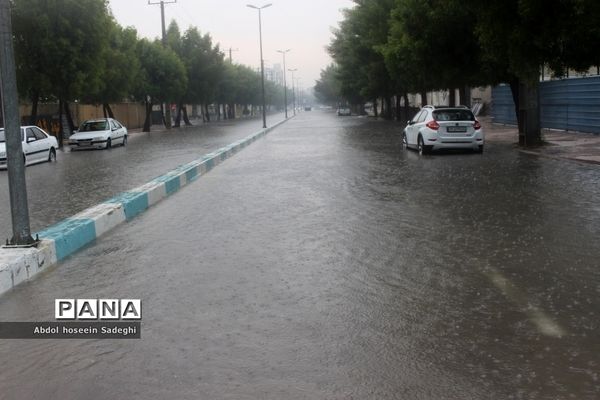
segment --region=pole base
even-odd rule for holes
[[[17,242],[14,238],[10,240],[6,238],[6,244],[0,247],[3,248],[9,249],[22,248],[32,248],[37,247],[40,243],[39,237],[40,236],[36,235],[36,238],[29,237],[26,243],[17,243]]]

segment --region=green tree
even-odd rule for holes
[[[508,80],[511,86],[519,127],[521,145],[537,145],[541,140],[539,101],[539,87],[540,67],[547,64],[559,77],[568,68],[579,70],[587,70],[590,66],[598,64],[599,56],[597,52],[591,51],[589,45],[600,41],[600,30],[597,25],[600,18],[600,4],[595,0],[551,0],[542,2],[535,0],[496,0],[483,3],[472,0],[468,0],[463,4],[476,12],[477,16],[475,29],[482,51],[482,57],[485,63]]]
[[[65,110],[70,129],[74,129],[68,102],[80,98],[90,92],[97,92],[101,85],[102,56],[108,44],[109,30],[112,24],[106,0],[14,0],[13,4],[14,32],[17,50],[17,61],[21,86],[21,94],[31,99],[33,104],[37,104],[40,95],[51,95],[59,100],[59,116]],[[29,57],[33,57],[33,62],[28,65]],[[28,78],[30,83],[24,83]],[[58,143],[62,142],[61,136]]]
[[[109,46],[105,49],[105,53],[101,60],[102,64],[100,79],[100,86],[96,92],[89,92],[84,94],[82,100],[90,103],[103,105],[104,116],[114,118],[110,103],[120,102],[130,97],[134,91],[140,72],[140,60],[138,59],[136,51],[138,42],[137,33],[133,28],[123,28],[113,21],[109,35]]]
[[[315,86],[315,96],[320,102],[327,105],[336,106],[337,104],[342,102],[341,87],[338,75],[338,69],[335,64],[331,64],[321,71],[320,77]]]
[[[334,39],[329,47],[329,51],[339,68],[338,74],[341,84],[341,92],[351,103],[360,104],[369,99],[376,103],[378,98],[382,97],[385,101],[384,116],[391,119],[392,114],[391,97],[400,91],[398,85],[388,73],[384,57],[379,48],[387,43],[389,31],[389,19],[391,11],[395,4],[395,0],[354,0],[355,6],[350,9],[344,10],[344,20],[340,23],[340,28],[334,31]]]
[[[184,94],[187,87],[187,78],[184,64],[171,48],[166,47],[158,40],[152,42],[146,39],[143,39],[138,42],[137,50],[138,58],[140,61],[140,73],[135,92],[135,97],[140,101],[144,102],[146,106],[146,116],[143,131],[150,132],[152,108],[154,104],[170,103],[177,100]],[[166,121],[163,121],[166,127]]]

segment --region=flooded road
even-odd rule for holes
[[[508,143],[487,143],[484,155],[465,153],[424,156],[402,150],[397,124],[311,111],[301,114],[139,217],[118,228],[47,273],[0,297],[0,318],[4,321],[52,321],[55,298],[142,298],[143,307],[142,340],[0,340],[0,399],[112,399],[116,398],[239,399],[597,399],[600,395],[600,205],[600,169],[596,166],[538,158],[519,153]]]
[[[26,168],[27,185],[32,232],[38,231],[112,197],[119,193],[141,185],[154,178],[163,174],[180,165],[184,164],[262,129],[262,118],[245,120],[212,122],[208,124],[193,122],[198,125],[165,131],[161,127],[153,126],[153,132],[147,133],[138,132],[130,135],[127,147],[116,147],[109,150],[97,150],[71,152],[67,149],[58,152],[58,162],[37,164]],[[0,242],[12,236],[7,170],[0,170]],[[269,125],[285,118],[282,112],[268,116]]]

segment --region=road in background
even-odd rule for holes
[[[262,119],[214,122],[167,131],[163,130],[147,133],[135,133],[130,135],[127,147],[116,147],[109,150],[59,151],[57,164],[42,163],[26,168],[26,174],[32,232],[38,231],[89,207],[108,199],[121,192],[132,189],[179,166],[262,129]],[[9,201],[8,176],[6,171],[0,171],[0,239],[12,237]],[[269,124],[284,119],[283,113],[269,115]]]
[[[42,321],[54,318],[54,298],[139,298],[143,300],[142,340],[30,341],[0,340],[0,398],[55,399],[163,398],[189,399],[596,399],[600,390],[599,369],[600,247],[596,245],[600,232],[600,177],[597,166],[540,158],[515,151],[511,143],[488,143],[484,154],[459,153],[424,156],[402,150],[396,123],[313,112],[298,116],[139,217],[113,231],[56,268],[0,297],[0,314],[3,320]]]

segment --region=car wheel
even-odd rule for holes
[[[23,154],[23,163],[26,167],[27,164],[27,161],[26,156],[27,155]]]
[[[110,149],[112,147],[111,138],[108,138],[106,144],[106,149]]]
[[[425,147],[423,139],[421,135],[419,135],[418,138],[418,151],[419,155],[424,155],[425,153]]]
[[[54,148],[51,148],[49,152],[48,161],[49,162],[56,162],[57,158],[56,157],[56,152]]]
[[[480,145],[477,150],[476,152],[481,154],[482,153],[484,152],[484,145]]]
[[[407,137],[406,132],[403,132],[402,139],[402,148],[406,150],[407,149],[408,149]]]
[[[122,146],[125,147],[127,144],[127,135],[124,135],[123,138]]]

